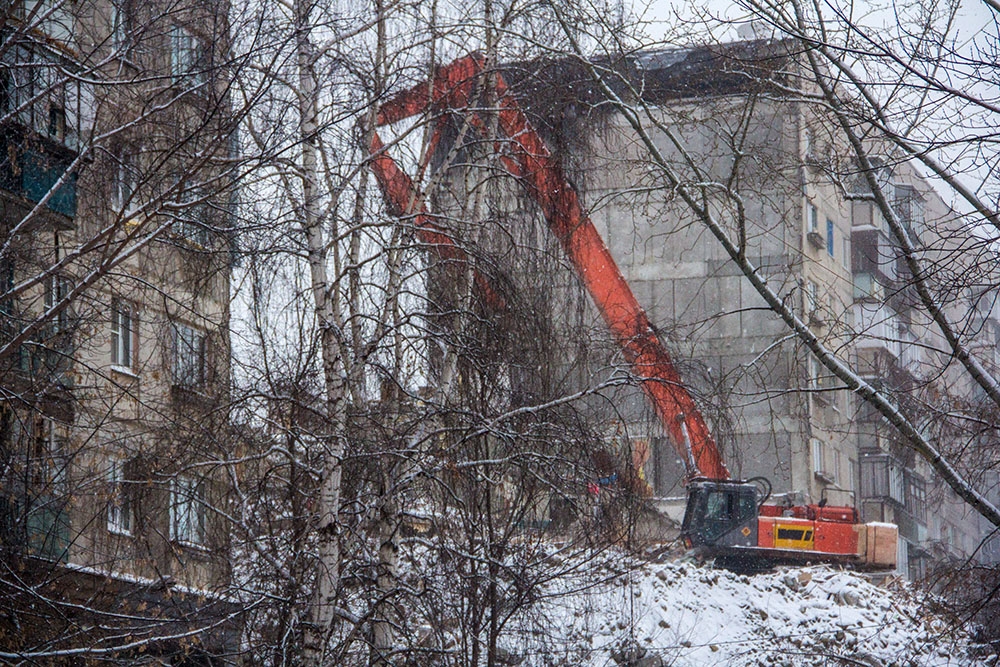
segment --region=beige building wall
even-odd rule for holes
[[[34,3],[17,3],[3,28],[5,65],[18,75],[3,78],[6,106],[1,110],[4,150],[0,238],[11,250],[1,257],[0,295],[7,294],[0,369],[0,439],[16,462],[4,467],[5,546],[46,579],[61,582],[46,590],[58,598],[104,614],[107,601],[132,596],[143,609],[120,608],[153,616],[178,603],[171,595],[196,593],[218,601],[229,580],[227,503],[230,482],[219,469],[233,447],[228,434],[230,224],[226,217],[229,197],[217,163],[228,151],[225,85],[211,63],[226,43],[225,4],[127,3],[61,3],[45,22],[29,23]],[[60,83],[40,59],[78,74]],[[56,178],[72,164],[62,188],[45,194]],[[180,34],[193,37],[182,45],[191,59],[180,60]],[[41,159],[41,171],[32,171],[32,159]],[[102,627],[81,616],[83,627]]]

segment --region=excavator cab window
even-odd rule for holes
[[[707,521],[720,522],[729,522],[736,514],[736,494],[731,491],[709,491],[706,497],[706,506],[705,517]]]
[[[736,529],[756,518],[757,510],[755,493],[752,486],[738,483],[714,483],[703,485],[696,485],[689,489],[689,496],[681,534],[694,546],[715,544],[725,537],[729,536],[726,541],[737,538]]]

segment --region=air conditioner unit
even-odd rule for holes
[[[807,235],[807,239],[812,246],[817,249],[824,249],[826,245],[824,237],[817,231],[810,231]]]
[[[817,480],[825,484],[836,485],[836,480],[833,474],[829,472],[825,471],[815,471],[814,476]]]
[[[822,389],[831,389],[837,386],[838,380],[837,376],[830,374],[824,367],[823,371],[827,374],[821,374],[816,377],[816,387]]]
[[[143,223],[145,218],[140,214],[125,221],[123,226],[126,233],[131,234]]]

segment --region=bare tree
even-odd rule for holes
[[[355,16],[342,17],[323,4],[270,7],[261,25],[275,51],[256,51],[259,70],[247,73],[244,89],[262,92],[245,134],[246,153],[259,156],[261,167],[242,192],[246,218],[272,221],[247,238],[246,360],[239,371],[247,439],[256,445],[240,490],[244,512],[235,527],[247,567],[240,577],[252,599],[275,596],[250,632],[263,662],[329,662],[498,664],[508,622],[531,603],[539,586],[565,568],[538,531],[555,516],[571,553],[589,547],[575,519],[592,514],[585,487],[597,476],[591,455],[604,441],[581,414],[582,400],[599,389],[570,382],[571,364],[560,356],[587,343],[567,344],[547,318],[579,315],[583,296],[528,198],[510,197],[511,177],[500,178],[494,145],[496,95],[487,76],[475,87],[484,100],[481,127],[469,113],[441,114],[429,107],[413,121],[380,128],[384,151],[414,165],[422,196],[386,206],[369,173],[378,113],[388,94],[426,82],[451,49],[480,44],[490,62],[521,56],[534,47],[511,36],[516,27],[537,25],[529,5],[484,5],[459,18],[398,6],[374,6]],[[437,240],[428,240],[426,217],[432,218]]]

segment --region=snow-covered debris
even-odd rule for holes
[[[892,590],[875,585],[861,574],[822,567],[800,567],[753,575],[743,575],[686,562],[623,564],[623,555],[609,555],[587,565],[576,576],[554,580],[546,587],[544,600],[508,625],[506,649],[521,658],[521,665],[628,665],[649,667],[727,665],[814,665],[841,664],[882,666],[977,665],[966,653],[967,637],[944,620],[928,612],[903,586]]]

